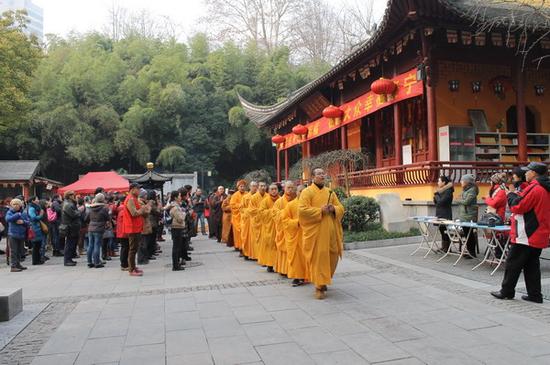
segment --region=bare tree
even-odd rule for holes
[[[495,28],[503,28],[507,29],[507,36],[505,41],[508,45],[519,33],[519,38],[517,42],[514,41],[517,53],[522,56],[524,64],[532,50],[542,41],[550,36],[550,1],[546,0],[471,0],[471,5],[467,10],[463,10],[464,14],[473,19],[473,23],[477,25],[480,32],[490,31]],[[537,57],[532,60],[538,67],[544,59],[550,58],[550,54]]]
[[[174,22],[169,16],[157,16],[144,9],[136,11],[131,11],[119,5],[117,1],[113,0],[110,8],[108,12],[108,21],[104,28],[104,32],[113,40],[119,40],[126,37],[137,36],[147,38],[156,38],[164,40],[169,40],[176,39],[180,33],[181,27]]]
[[[291,27],[294,50],[296,58],[312,61],[320,61],[329,63],[333,63],[335,59],[338,59],[340,50],[337,44],[339,40],[338,32],[335,32],[338,28],[337,12],[324,0],[304,0],[297,6],[293,15],[292,28]]]
[[[207,7],[208,16],[202,19],[211,25],[210,35],[220,41],[230,40],[243,42],[254,41],[269,53],[280,46],[288,46],[294,58],[300,61],[319,62],[333,64],[350,51],[353,46],[369,38],[373,28],[373,0],[356,0],[352,3],[346,1],[341,7],[337,7],[328,0],[204,0]]]
[[[211,29],[215,38],[222,41],[228,39],[239,40],[243,41],[251,39],[270,52],[279,46],[286,44],[288,33],[288,21],[293,9],[299,2],[298,0],[205,0],[208,15],[203,19],[213,26]]]
[[[339,13],[337,24],[341,39],[340,40],[340,48],[344,50],[348,51],[367,40],[371,37],[374,30],[374,16],[373,12],[374,0],[355,0],[351,1],[345,2]]]

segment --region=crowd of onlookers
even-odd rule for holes
[[[478,204],[479,189],[476,184],[474,175],[467,174],[461,177],[461,198],[455,202],[459,207],[458,217],[453,217],[452,210],[454,187],[447,176],[441,176],[438,181],[438,188],[434,195],[437,217],[449,220],[456,218],[463,222],[477,222],[482,226],[493,226],[510,225],[510,233],[499,233],[497,237],[501,242],[494,251],[499,258],[506,254],[506,268],[501,290],[490,294],[499,299],[510,299],[514,297],[516,285],[522,270],[524,273],[527,293],[522,299],[542,303],[540,263],[539,259],[542,249],[547,248],[550,240],[550,183],[547,166],[540,162],[532,162],[524,167],[515,167],[509,177],[507,173],[495,173],[490,177],[491,187],[484,201],[487,207],[480,215]],[[470,259],[475,257],[478,249],[478,235],[476,231],[469,232],[475,228],[463,227],[463,237],[465,237],[467,253],[464,257]],[[446,226],[442,224],[439,228],[442,236],[442,250],[446,252],[451,250],[451,243]],[[510,245],[508,252],[502,252],[502,248],[509,239]]]
[[[206,234],[205,218],[208,214],[208,200],[199,188],[193,192],[192,187],[188,185],[166,196],[165,202],[155,190],[146,190],[135,184],[131,184],[129,193],[107,192],[99,186],[93,195],[77,195],[71,190],[44,200],[34,195],[27,199],[22,196],[5,199],[0,205],[0,241],[6,237],[6,250],[0,253],[6,255],[6,261],[12,272],[20,272],[27,269],[23,264],[29,255],[31,265],[41,265],[50,259],[50,255],[64,257],[63,262],[65,266],[76,266],[74,259],[85,255],[89,268],[101,268],[115,257],[119,259],[121,269],[133,275],[142,275],[142,270],[136,265],[144,265],[155,259],[161,251],[158,242],[164,241],[165,225],[170,225],[172,236],[176,235],[176,248],[173,254],[173,270],[183,270],[186,261],[192,260],[188,252],[194,250],[190,243],[190,237],[195,236],[200,224],[201,233]]]

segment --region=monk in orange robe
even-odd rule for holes
[[[250,189],[249,193],[244,196],[242,200],[240,209],[241,215],[241,234],[242,254],[246,260],[253,259],[254,249],[250,239],[251,235],[250,202],[253,195],[257,193],[258,183],[252,180],[249,185]]]
[[[246,180],[241,180],[237,182],[237,192],[234,193],[230,202],[231,212],[231,222],[233,234],[233,238],[234,244],[236,249],[240,250],[242,256],[242,249],[241,226],[242,226],[241,207],[243,198],[246,194]]]
[[[275,240],[277,249],[277,257],[275,271],[284,276],[288,274],[288,262],[284,228],[282,220],[283,212],[289,202],[295,198],[295,184],[291,181],[284,182],[284,195],[274,204],[274,208],[277,212],[275,218],[275,222],[276,236]]]
[[[282,229],[284,233],[284,237],[286,246],[286,256],[288,263],[288,270],[287,277],[293,279],[292,286],[296,287],[304,284],[305,280],[309,279],[306,262],[302,246],[302,237],[303,233],[298,220],[299,197],[301,192],[305,187],[301,184],[296,190],[296,198],[290,201],[286,206],[281,215]],[[295,188],[292,184],[292,190]]]
[[[303,233],[303,248],[310,277],[315,286],[315,298],[322,299],[326,298],[327,285],[331,284],[331,280],[337,267],[338,260],[343,251],[343,232],[341,222],[344,210],[335,193],[325,186],[325,173],[323,169],[313,169],[313,184],[302,191],[300,195],[298,213],[298,221]]]
[[[280,199],[278,192],[278,186],[272,183],[269,187],[268,192],[260,203],[259,214],[259,219],[261,219],[260,252],[259,250],[258,262],[263,265],[267,266],[267,272],[274,272],[277,258],[276,235],[275,220],[278,213],[274,206]]]
[[[248,214],[250,221],[249,239],[250,247],[250,259],[257,260],[260,248],[261,232],[262,220],[259,214],[260,203],[266,195],[267,185],[265,182],[260,182],[258,185],[258,191],[251,195],[248,207]]]
[[[230,204],[231,198],[235,191],[230,189],[228,192],[228,196],[223,200],[222,205],[222,213],[223,211],[222,220],[222,227],[221,242],[226,244],[228,247],[232,247],[235,245],[233,237],[232,222],[232,209]]]

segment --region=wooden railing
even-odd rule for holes
[[[500,172],[511,173],[514,166],[520,166],[526,164],[517,162],[513,163],[509,162],[502,163],[496,162],[460,162],[430,161],[390,167],[358,171],[348,173],[350,187],[380,187],[405,186],[429,184],[433,184],[437,182],[439,176],[444,175],[448,176],[452,182],[458,183],[465,174],[472,174],[476,176],[476,181],[480,183],[490,183],[490,177],[495,173]],[[342,173],[337,176],[339,186],[345,186],[344,176]]]

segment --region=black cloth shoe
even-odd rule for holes
[[[172,271],[181,271],[185,270],[185,268],[180,266],[181,267],[174,267],[173,266]]]
[[[514,296],[505,295],[503,294],[499,291],[495,291],[490,293],[492,296],[498,299],[514,299]]]
[[[76,262],[68,262],[63,265],[65,266],[76,266]]]
[[[93,267],[97,268],[102,268],[105,266],[102,264],[98,264]]]
[[[15,266],[18,268],[22,270],[26,270],[28,268],[26,267],[25,267],[19,264],[20,265]]]
[[[96,266],[92,263],[88,263],[87,266],[90,268],[92,268]]]
[[[194,251],[194,248],[191,246],[189,246],[187,250],[188,251]]]
[[[526,301],[528,301],[536,303],[543,303],[543,299],[541,298],[539,299],[533,298],[528,295],[522,295],[521,298],[522,299]]]
[[[192,258],[188,256],[183,259],[186,261],[192,261]]]
[[[65,255],[59,251],[54,251],[53,254],[54,257],[61,257]]]
[[[274,272],[274,270],[272,266],[268,266],[267,268],[267,272],[272,273]]]

